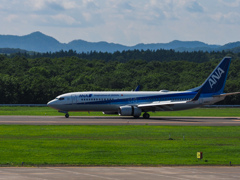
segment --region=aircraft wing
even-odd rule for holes
[[[193,103],[197,101],[199,99],[202,89],[202,87],[195,96],[194,98],[188,101],[165,101],[161,102],[161,101],[154,102],[147,104],[141,104],[137,106],[142,109],[157,110],[163,110],[161,111],[168,110],[173,110],[172,107],[172,106],[182,104],[182,105],[188,103],[193,102]]]
[[[168,110],[173,110],[172,107],[173,106],[177,104],[185,104],[191,101],[176,101],[178,102],[174,101],[165,101],[163,102],[155,102],[147,104],[140,104],[136,107],[138,107],[142,109],[146,109],[163,110],[163,111],[167,109]]]

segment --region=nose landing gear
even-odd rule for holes
[[[64,113],[65,113],[65,117],[68,118],[69,118],[69,115],[67,111],[59,111],[57,112]]]

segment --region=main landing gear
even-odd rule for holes
[[[69,118],[69,114],[67,112],[65,115],[66,118]]]
[[[150,115],[149,114],[145,112],[143,115],[144,120],[145,119],[149,119],[150,117]]]

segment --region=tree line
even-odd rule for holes
[[[93,51],[85,53],[86,52],[78,53],[76,51],[70,50],[66,51],[62,50],[57,52],[35,53],[37,52],[24,52],[24,53],[20,51],[18,53],[14,53],[8,57],[23,56],[27,58],[43,58],[45,57],[52,58],[73,57],[71,56],[77,57],[81,59],[94,60],[103,60],[107,62],[112,61],[124,62],[128,62],[130,60],[144,60],[148,62],[153,61],[167,62],[172,61],[183,61],[196,62],[200,63],[209,61],[213,59],[217,59],[226,56],[228,53],[232,56],[236,55],[236,56],[240,57],[240,53],[236,54],[235,54],[231,52],[224,51],[218,52],[213,51],[211,52],[197,51],[191,52],[180,52],[173,50],[168,50],[161,49],[157,50],[137,50],[117,51],[113,53],[103,52],[99,52]]]
[[[30,103],[43,104],[54,98],[58,95],[69,92],[84,91],[113,91],[117,90],[124,91],[135,89],[138,85],[142,86],[140,90],[149,91],[153,90],[158,91],[162,89],[175,90],[187,90],[201,85],[208,76],[223,57],[229,54],[233,57],[226,84],[225,92],[231,92],[240,91],[240,58],[239,54],[223,52],[191,52],[185,52],[181,53],[170,50],[148,51],[143,51],[133,50],[135,51],[116,52],[112,54],[99,53],[95,52],[90,53],[85,57],[81,57],[83,53],[75,55],[73,51],[63,52],[65,55],[60,56],[55,55],[61,52],[52,53],[48,55],[30,56],[23,53],[12,56],[0,55],[0,104],[26,104]],[[227,98],[222,104],[240,104],[240,100],[239,96],[232,96]],[[147,53],[156,55],[155,59],[151,54],[149,60]],[[162,56],[157,56],[158,52]],[[108,55],[113,57],[108,59]],[[138,54],[146,54],[141,56]]]

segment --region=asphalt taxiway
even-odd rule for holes
[[[144,118],[135,119],[131,117],[111,116],[73,116],[66,118],[63,116],[0,116],[0,124],[6,124],[29,125],[170,125],[193,126],[240,126],[240,117],[152,117],[149,119],[142,119]]]
[[[155,180],[166,180],[164,179],[173,180],[181,180],[204,179],[209,179],[213,180],[226,179],[230,180],[235,179],[240,179],[240,167],[205,167],[200,166],[196,167],[38,167],[30,168],[22,167],[18,168],[12,167],[4,167],[0,168],[0,179],[4,179],[13,180],[17,179],[20,180],[43,180],[54,179],[63,180],[67,179],[90,180],[116,180],[133,179],[144,180],[148,179]]]

